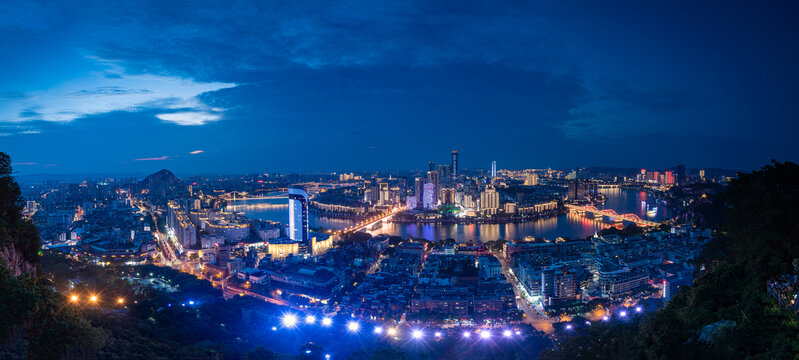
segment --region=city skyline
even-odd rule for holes
[[[503,5],[406,3],[390,5],[366,5],[361,3],[216,6],[211,3],[197,6],[89,3],[78,6],[33,2],[0,4],[0,43],[4,53],[0,66],[0,144],[14,159],[18,174],[120,172],[147,173],[164,167],[181,173],[282,171],[295,172],[417,168],[426,161],[446,162],[448,150],[459,149],[461,169],[485,168],[496,159],[502,168],[603,166],[616,167],[664,167],[674,166],[755,169],[771,159],[796,161],[797,110],[792,104],[799,48],[791,39],[797,7],[789,2],[728,3],[724,5],[671,3],[654,6],[626,2],[577,6],[556,3]],[[307,146],[293,146],[298,135]]]

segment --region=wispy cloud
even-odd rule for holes
[[[204,150],[193,150],[195,151],[191,151],[190,154],[195,155],[195,154],[199,154],[204,152]]]
[[[12,165],[36,165],[39,163],[33,162],[20,162],[16,163],[12,163]]]
[[[148,158],[144,158],[134,159],[134,161],[156,161],[167,160],[168,158],[168,156],[162,156],[160,157]]]
[[[211,122],[218,121],[221,117],[219,114],[208,111],[190,111],[186,112],[180,112],[157,114],[156,117],[163,121],[174,123],[178,125],[188,126],[201,125]]]
[[[120,64],[112,60],[87,57],[94,70],[86,75],[41,91],[31,91],[22,96],[5,96],[0,108],[0,122],[17,123],[36,121],[67,123],[82,117],[118,111],[136,111],[151,110],[157,112],[157,117],[163,121],[181,125],[201,125],[220,120],[224,109],[211,107],[198,98],[203,94],[237,86],[236,84],[219,82],[199,82],[185,78],[145,73],[141,74],[128,74]],[[25,134],[32,134],[38,131],[19,132]]]

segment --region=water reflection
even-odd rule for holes
[[[383,223],[381,228],[373,232],[405,237],[409,236],[431,240],[452,238],[459,242],[522,239],[527,236],[542,237],[553,240],[558,237],[581,238],[589,236],[602,229],[611,226],[602,222],[574,214],[565,214],[560,216],[515,224],[405,224]],[[653,207],[659,207],[655,219],[661,220],[671,215],[663,204],[646,192],[622,189],[603,189],[602,191],[608,198],[603,208],[613,209],[619,213],[634,213],[645,220],[646,217],[646,205],[641,206],[641,200]],[[251,218],[288,223],[288,200],[284,193],[280,198],[241,200],[233,200],[227,208],[230,211],[241,211]],[[311,227],[321,227],[331,229],[345,228],[354,224],[353,220],[322,217],[311,213],[309,220]]]

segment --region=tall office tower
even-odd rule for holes
[[[308,216],[308,195],[304,188],[297,186],[290,186],[288,190],[289,206],[289,235],[292,240],[300,242],[300,248],[304,248],[306,252],[310,249],[310,244]]]
[[[705,171],[704,169],[700,169],[699,172],[699,176],[702,181],[706,180],[705,179]]]
[[[686,173],[685,165],[679,164],[681,165],[677,165],[676,170],[676,181],[678,185],[682,185],[686,184],[687,180]]]
[[[429,167],[428,171],[432,171],[436,170],[435,168],[435,164],[434,162],[430,162],[428,163]]]
[[[441,190],[440,181],[440,175],[438,171],[432,170],[434,171],[428,171],[427,176],[427,180],[426,182],[434,185],[434,202],[437,203],[440,198],[440,188]]]
[[[414,190],[415,188],[415,195],[417,199],[417,207],[422,205],[423,201],[424,189],[425,179],[421,177],[416,177],[414,181],[415,181],[414,186],[415,184]]]
[[[458,174],[458,151],[453,149],[452,153],[451,170],[452,172],[451,176],[454,181],[457,178]]]
[[[492,161],[491,166],[491,178],[495,178],[496,176],[496,161]]]

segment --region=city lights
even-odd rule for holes
[[[307,315],[305,318],[305,323],[308,324],[313,324],[317,321],[316,320],[315,316],[311,315]]]
[[[481,331],[480,336],[482,339],[489,339],[491,337],[491,333],[489,331],[485,330],[483,331]]]
[[[467,331],[466,330],[463,334],[464,339],[465,338],[469,338],[471,335],[471,333]]]
[[[122,298],[118,298],[117,301],[118,304],[122,304],[124,303],[124,299]]]
[[[604,315],[602,318],[603,321],[609,321],[610,318],[608,317],[610,316]]]
[[[437,339],[438,338],[442,337],[442,333],[440,332],[435,332],[434,335]]]
[[[422,338],[423,334],[423,332],[422,331],[417,329],[418,330],[413,330],[412,335],[412,336],[414,339],[418,339]]]
[[[360,328],[360,324],[358,322],[354,321],[351,321],[347,323],[347,330],[351,332],[358,332]]]
[[[627,312],[625,311],[621,311],[620,314],[621,317],[625,317],[627,316]]]
[[[635,309],[635,311],[640,313],[641,311],[642,313],[642,308],[641,306],[637,306]]]
[[[291,314],[287,314],[283,316],[282,321],[283,326],[288,328],[292,328],[296,326],[297,324],[297,318],[295,315]]]
[[[397,333],[397,329],[395,328],[390,328],[387,330],[387,334],[391,336],[395,336]]]
[[[507,338],[511,337],[512,336],[512,332],[509,330],[504,330],[503,332],[503,336]]]
[[[97,296],[95,295],[93,295],[90,297],[90,301],[93,302],[97,302],[98,300]]]
[[[73,295],[72,297],[71,295],[71,301],[73,302],[77,302],[79,300],[78,296]]]
[[[333,319],[326,317],[322,319],[322,324],[324,327],[328,327],[332,325],[332,320]]]
[[[568,330],[570,330],[574,327],[570,324],[567,324],[565,328]]]
[[[383,332],[383,328],[379,326],[376,326],[373,331],[376,334],[382,334]]]

